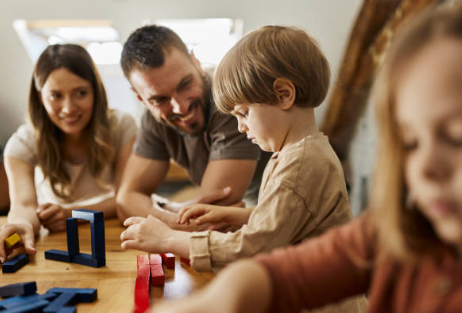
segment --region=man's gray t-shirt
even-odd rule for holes
[[[134,147],[135,154],[145,158],[168,161],[172,159],[178,164],[187,170],[191,181],[199,186],[209,160],[232,159],[242,159],[259,160],[261,153],[260,148],[247,139],[246,135],[238,132],[238,126],[237,121],[233,116],[220,113],[216,108],[213,102],[210,102],[205,112],[206,127],[200,134],[192,136],[181,133],[172,127],[164,124],[157,121],[147,109],[141,118],[141,126]],[[265,152],[265,157],[260,161],[254,176],[254,181],[260,181],[265,165],[269,158]]]

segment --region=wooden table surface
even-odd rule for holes
[[[127,252],[121,248],[120,234],[124,229],[116,219],[105,221],[106,255],[106,267],[94,268],[78,264],[61,262],[44,259],[45,250],[55,249],[67,251],[66,232],[49,234],[42,229],[41,235],[37,239],[36,244],[37,254],[30,257],[30,263],[14,273],[0,273],[0,286],[19,282],[32,281],[37,281],[38,293],[42,294],[52,287],[91,288],[97,288],[98,300],[92,303],[82,303],[77,305],[78,312],[133,312],[134,302],[134,289],[136,277],[136,255],[144,252],[131,250]],[[152,305],[158,298],[180,298],[185,296],[193,290],[206,284],[215,275],[211,273],[199,273],[194,271],[187,265],[180,262],[178,257],[176,257],[175,269],[164,269],[166,277],[164,287],[151,287],[150,297]],[[90,227],[89,223],[79,224],[79,241],[81,253],[91,253]],[[6,217],[0,217],[0,225],[6,224]]]

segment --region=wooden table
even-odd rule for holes
[[[97,288],[98,292],[98,300],[93,303],[83,303],[77,305],[78,312],[132,312],[134,305],[134,290],[136,275],[136,255],[144,253],[139,251],[126,251],[121,248],[120,234],[124,229],[116,219],[105,221],[106,253],[106,267],[94,268],[73,263],[58,262],[44,259],[44,252],[50,249],[67,250],[66,232],[49,234],[43,230],[36,242],[37,254],[30,257],[30,263],[15,273],[0,274],[0,286],[18,282],[33,281],[37,282],[38,293],[42,294],[52,287]],[[193,290],[206,284],[215,275],[211,273],[200,273],[193,271],[188,265],[182,264],[177,256],[175,269],[164,269],[166,277],[165,287],[151,287],[150,299],[152,305],[158,298],[178,298],[186,296]],[[79,224],[79,241],[81,253],[91,253],[90,224]],[[0,225],[6,224],[6,217],[0,217]]]

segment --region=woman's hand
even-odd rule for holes
[[[72,216],[71,210],[65,209],[58,205],[50,203],[45,204],[41,205],[37,208],[37,215],[42,225],[46,228],[51,232],[58,232],[66,230],[66,219]]]
[[[5,262],[8,255],[12,253],[13,249],[24,246],[27,254],[35,254],[36,250],[34,246],[35,245],[35,241],[33,228],[31,224],[23,223],[17,223],[15,224],[7,224],[2,227],[0,231],[0,262]],[[18,244],[10,248],[6,247],[5,240],[14,233],[16,233],[20,236],[21,240]]]

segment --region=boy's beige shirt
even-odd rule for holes
[[[298,243],[307,238],[315,236],[336,225],[342,224],[352,219],[352,215],[348,200],[343,171],[339,161],[328,141],[328,138],[321,133],[316,133],[305,138],[280,152],[274,153],[267,165],[264,173],[257,206],[252,213],[247,224],[235,232],[223,233],[216,231],[193,232],[190,237],[190,256],[192,268],[198,271],[205,271],[216,270],[237,259],[249,257],[261,252],[267,252],[275,248]]]

